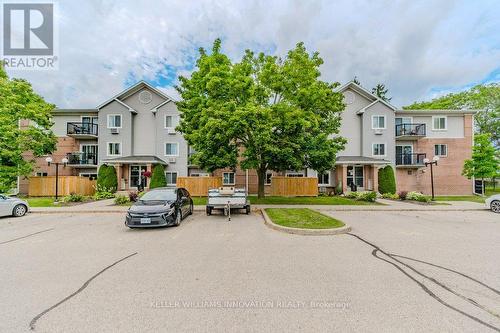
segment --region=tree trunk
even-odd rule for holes
[[[264,198],[265,196],[265,186],[266,172],[267,170],[263,169],[265,170],[259,170],[257,171],[258,179],[258,198]]]

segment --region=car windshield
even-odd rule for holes
[[[148,192],[141,197],[140,200],[143,201],[175,201],[176,199],[176,191],[172,189],[173,190],[160,190],[152,191]]]

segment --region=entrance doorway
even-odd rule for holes
[[[130,168],[130,187],[133,188],[140,188],[138,187],[145,188],[147,185],[147,181],[146,177],[143,177],[142,174],[147,170],[147,166],[145,165],[131,165]]]
[[[397,145],[396,148],[396,165],[411,165],[412,163],[412,145]]]
[[[358,191],[363,191],[364,189],[364,167],[362,166],[347,166],[347,184],[348,188],[351,188],[352,184],[356,185]]]

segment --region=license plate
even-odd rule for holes
[[[141,224],[150,224],[151,222],[151,218],[141,218],[140,221]]]

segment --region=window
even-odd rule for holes
[[[305,174],[301,173],[289,172],[291,173],[287,173],[286,176],[287,177],[304,177],[304,175]]]
[[[271,185],[272,178],[273,174],[272,172],[267,172],[266,175],[265,181],[265,185]]]
[[[122,128],[121,115],[110,115],[112,114],[108,115],[108,120],[107,125],[108,123],[108,128]]]
[[[223,175],[223,185],[234,185],[235,183],[235,176],[234,172],[224,172]]]
[[[81,177],[85,177],[90,179],[88,180],[96,180],[97,178],[97,174],[95,173],[80,173],[79,176]]]
[[[48,173],[46,172],[37,172],[36,171],[35,176],[40,177],[44,177],[48,176]]]
[[[325,172],[327,173],[318,174],[318,185],[330,185],[330,172]]]
[[[376,115],[372,116],[372,129],[385,129],[385,116],[381,115]]]
[[[435,116],[433,117],[432,118],[433,125],[432,129],[435,130],[446,130],[447,128],[447,117],[445,116]]]
[[[166,115],[165,118],[165,128],[175,128],[178,124],[178,117],[173,115]]]
[[[372,155],[375,156],[384,156],[386,155],[385,148],[385,144],[383,143],[374,143],[373,146],[373,150]]]
[[[434,147],[435,151],[434,152],[435,156],[439,156],[443,157],[447,156],[447,145],[445,144],[436,144]]]
[[[107,155],[110,156],[120,156],[121,154],[121,145],[122,144],[118,143],[109,142],[107,146]]]
[[[166,182],[167,186],[176,186],[177,178],[177,172],[165,172],[166,180]]]
[[[165,143],[165,156],[178,156],[178,143]]]

